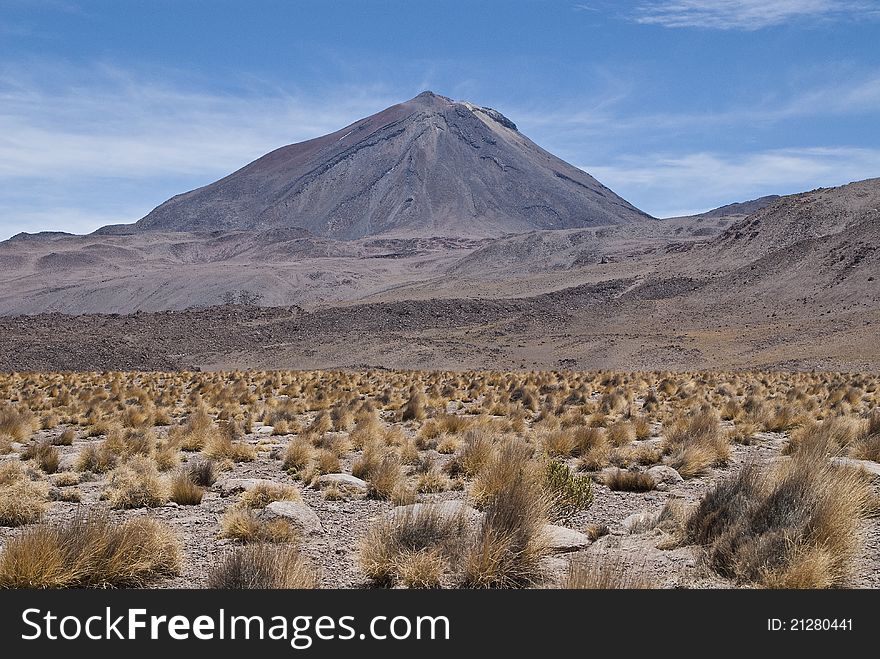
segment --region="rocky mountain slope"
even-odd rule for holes
[[[20,238],[0,245],[0,262],[20,265],[4,269],[0,301],[8,313],[30,303],[34,314],[50,301],[75,314],[96,303],[156,311],[131,315],[33,315],[0,318],[0,368],[22,370],[33,368],[304,368],[359,367],[655,369],[760,368],[872,371],[880,367],[876,328],[880,322],[880,178],[782,198],[711,237],[695,236],[688,218],[613,227],[533,232],[494,239],[375,238],[338,242],[301,231],[133,234],[126,236]],[[183,310],[185,300],[201,297],[223,305]],[[123,276],[109,268],[128,262]]]
[[[301,227],[319,236],[348,239],[384,234],[428,236],[485,237],[542,229],[562,229],[644,221],[647,216],[581,170],[543,150],[518,131],[515,124],[495,110],[425,92],[411,100],[394,106],[328,135],[277,149],[213,184],[173,197],[132,226],[107,227],[102,232],[252,230]]]

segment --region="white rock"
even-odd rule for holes
[[[563,526],[548,524],[542,528],[542,535],[546,545],[551,552],[558,553],[577,551],[585,548],[592,544],[591,538],[585,534]]]
[[[876,478],[880,477],[880,464],[872,461],[855,459],[844,457],[835,457],[831,460],[833,464],[840,466],[846,466],[858,469],[864,470]]]
[[[636,513],[627,516],[621,523],[624,528],[631,533],[638,533],[652,529],[657,524],[658,514],[647,511]]]
[[[648,469],[646,473],[652,477],[659,484],[666,484],[668,485],[680,483],[684,481],[683,477],[672,467],[665,465],[657,465]]]
[[[331,485],[335,485],[341,489],[348,491],[361,493],[367,491],[369,484],[365,481],[352,475],[343,473],[322,474],[315,483],[318,488],[322,489]]]
[[[259,516],[262,520],[269,520],[283,518],[300,530],[307,534],[323,533],[324,530],[319,518],[311,507],[303,501],[294,501],[282,500],[269,503]]]
[[[403,517],[409,515],[414,516],[430,512],[435,514],[444,521],[450,521],[459,516],[463,516],[466,521],[475,522],[482,518],[482,513],[474,508],[460,501],[444,501],[436,503],[417,503],[404,506],[399,506],[389,511],[388,515]]]
[[[554,554],[543,557],[540,562],[540,567],[546,586],[554,588],[560,588],[564,586],[571,567],[570,559],[565,555]]]

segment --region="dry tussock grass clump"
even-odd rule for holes
[[[851,457],[858,459],[880,462],[880,410],[874,410],[866,422],[864,429],[854,440],[850,446],[849,452]]]
[[[302,437],[298,437],[290,441],[285,452],[282,465],[284,469],[290,472],[296,472],[304,470],[311,461],[314,453],[314,449],[311,443],[307,438]]]
[[[413,507],[406,507],[380,517],[371,526],[361,542],[359,552],[359,563],[365,574],[375,583],[382,586],[390,586],[400,583],[409,587],[435,587],[440,585],[444,574],[456,569],[464,548],[464,544],[469,532],[467,520],[463,514],[445,515],[430,505],[420,505]]]
[[[152,457],[156,453],[157,437],[151,430],[129,428],[124,430],[120,429],[113,429],[109,431],[102,445],[103,450],[108,451],[120,458],[126,458],[134,456],[141,456]]]
[[[442,435],[437,442],[436,449],[438,453],[447,455],[452,454],[458,451],[462,444],[461,438],[449,435]]]
[[[156,520],[143,517],[115,523],[107,514],[93,513],[88,515],[79,514],[71,520],[60,524],[42,524],[31,528],[7,542],[0,556],[0,588],[79,588],[142,587],[178,573],[181,560],[180,544],[170,529]]]
[[[421,391],[416,390],[411,393],[410,397],[400,411],[401,420],[405,422],[414,420],[417,421],[424,419],[426,415],[427,399]]]
[[[565,589],[598,589],[602,590],[615,589],[637,590],[652,589],[657,587],[656,582],[650,576],[646,567],[647,559],[643,558],[630,563],[622,553],[608,554],[604,553],[600,555],[591,555],[571,563],[568,574],[561,587]]]
[[[143,456],[136,456],[113,470],[110,474],[107,487],[102,494],[102,498],[108,500],[112,508],[133,508],[161,506],[169,500],[170,493],[168,484],[161,478],[154,462]]]
[[[390,500],[397,505],[404,505],[415,502],[416,497],[415,491],[407,486],[399,456],[393,451],[386,451],[375,465],[366,475],[365,479],[368,484],[367,497],[378,499]]]
[[[633,429],[635,436],[635,440],[642,441],[649,439],[652,434],[652,427],[649,419],[645,417],[638,417],[633,423]]]
[[[447,434],[454,435],[462,433],[472,426],[474,422],[469,418],[453,414],[444,414],[434,418],[434,420],[439,430],[439,434]]]
[[[477,507],[483,508],[491,504],[494,498],[505,491],[510,483],[521,477],[525,478],[531,483],[541,484],[541,466],[534,458],[534,448],[522,440],[509,440],[497,447],[493,447],[490,458],[475,475],[470,488],[471,497]]]
[[[494,495],[485,510],[482,522],[475,538],[467,549],[464,559],[463,586],[477,588],[516,588],[532,586],[540,582],[542,578],[541,559],[548,553],[543,534],[543,528],[547,522],[549,502],[539,483],[535,482],[526,469],[521,469],[505,487]]]
[[[263,509],[272,502],[284,500],[295,501],[301,500],[301,496],[297,488],[287,485],[274,484],[266,482],[263,482],[248,490],[243,493],[240,502],[241,506],[252,509]]]
[[[66,487],[78,485],[81,479],[79,474],[75,472],[71,472],[59,472],[53,475],[51,481],[56,487]]]
[[[632,425],[625,421],[618,421],[608,427],[606,436],[610,444],[615,447],[623,446],[632,442],[635,438],[635,433]]]
[[[207,587],[214,589],[311,589],[319,587],[317,573],[311,564],[296,547],[264,544],[258,544],[236,548],[227,554],[208,572]]]
[[[630,445],[617,448],[613,450],[609,459],[610,463],[620,468],[628,468],[633,465],[653,465],[659,463],[662,459],[662,454],[660,450],[654,446],[644,445]]]
[[[595,471],[608,466],[611,456],[612,448],[603,429],[595,427],[583,428],[578,431],[578,448],[576,452],[579,456],[578,465],[580,470],[589,471]]]
[[[118,460],[117,455],[107,449],[102,445],[89,444],[78,453],[75,464],[75,469],[80,472],[94,472],[103,473],[112,470],[115,466]]]
[[[16,527],[39,521],[49,508],[49,488],[48,483],[41,481],[31,481],[21,468],[20,463],[8,462],[0,465],[0,526],[9,526]]]
[[[549,456],[556,457],[568,457],[574,455],[577,449],[577,444],[574,432],[566,429],[560,429],[547,432],[540,436],[539,441],[543,449]]]
[[[365,480],[370,473],[377,469],[381,461],[386,450],[379,441],[375,440],[363,446],[362,454],[356,458],[352,465],[352,475]]]
[[[338,455],[332,451],[327,449],[319,449],[314,456],[314,466],[315,470],[318,475],[324,474],[339,473],[341,469],[341,464]]]
[[[204,497],[205,490],[192,480],[189,470],[180,470],[172,476],[170,487],[170,500],[180,505],[199,505]]]
[[[157,444],[153,458],[156,463],[157,467],[160,471],[168,471],[177,467],[181,461],[181,453],[178,447],[172,441],[166,441]]]
[[[792,455],[804,450],[812,452],[823,452],[829,455],[839,455],[844,453],[855,441],[858,434],[858,423],[852,419],[841,417],[831,417],[819,423],[809,423],[791,434],[790,440],[783,450],[783,454]]]
[[[653,478],[645,472],[623,470],[618,468],[605,474],[602,479],[603,483],[613,491],[647,492],[655,489],[657,484]]]
[[[721,429],[717,413],[712,410],[704,410],[687,420],[678,420],[667,432],[662,445],[662,452],[667,455],[666,462],[680,473],[685,479],[705,474],[710,466],[723,466],[730,460],[731,451],[726,434]]]
[[[754,435],[758,432],[758,425],[746,419],[734,423],[734,428],[728,431],[728,436],[730,440],[738,444],[746,445],[750,445],[754,439]]]
[[[210,487],[216,480],[216,471],[214,462],[208,459],[195,459],[187,463],[186,468],[187,473],[190,480],[197,485],[204,488]]]
[[[717,485],[706,495],[686,523],[685,540],[705,547],[710,566],[721,575],[742,582],[756,583],[773,588],[826,588],[846,585],[860,545],[859,525],[870,497],[870,488],[862,476],[853,470],[832,466],[823,451],[802,447],[791,459],[764,469],[749,463],[740,472]]]
[[[237,426],[227,423],[219,431],[209,435],[205,443],[203,451],[207,457],[217,460],[230,460],[234,462],[246,462],[253,461],[256,457],[257,452],[255,447],[241,440]]]
[[[333,423],[331,415],[325,410],[318,413],[310,425],[306,429],[305,434],[312,436],[320,436],[333,430]]]
[[[21,460],[33,460],[45,474],[54,474],[58,469],[60,462],[60,453],[57,448],[48,441],[44,441],[34,442],[30,444],[21,452]]]
[[[441,588],[445,565],[445,558],[441,553],[435,550],[423,550],[421,551],[404,553],[400,558],[397,572],[400,583],[407,588]]]
[[[453,488],[453,482],[445,473],[432,464],[426,468],[419,471],[416,483],[416,490],[420,493],[437,493],[446,491]]]
[[[384,426],[374,410],[370,409],[362,409],[355,415],[355,425],[353,429],[349,434],[349,439],[354,449],[359,450],[370,444],[379,441],[384,432]]]
[[[288,522],[282,519],[276,519],[265,521],[260,519],[252,509],[238,505],[227,507],[220,521],[220,537],[234,540],[245,543],[289,543],[297,537],[295,530]]]
[[[60,434],[52,439],[52,443],[57,446],[71,446],[76,438],[76,434],[74,430],[70,428],[67,428]]]
[[[771,432],[784,432],[792,429],[803,423],[803,417],[801,413],[790,405],[784,405],[776,408],[774,412],[768,417],[764,425],[765,429]]]
[[[32,412],[28,409],[21,406],[17,406],[5,404],[0,407],[0,437],[5,437],[8,441],[23,442],[30,438],[36,426],[36,421]]]
[[[212,418],[204,407],[200,406],[191,412],[183,426],[179,426],[173,429],[171,435],[183,451],[199,451],[203,450],[210,437],[216,432]]]
[[[446,471],[453,476],[461,475],[472,477],[485,468],[494,455],[494,443],[488,433],[481,429],[471,429],[466,432],[459,448],[453,459],[446,464]]]

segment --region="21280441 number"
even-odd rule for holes
[[[839,630],[848,631],[852,631],[853,627],[853,623],[852,619],[810,618],[793,618],[786,621],[777,618],[768,620],[768,630],[773,631],[834,631]]]

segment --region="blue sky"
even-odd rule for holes
[[[0,240],[20,231],[65,230],[82,233],[108,223],[135,221],[171,195],[211,182],[276,147],[326,133],[426,89],[501,110],[537,143],[590,173],[641,208],[659,217],[687,213],[772,193],[791,193],[880,175],[880,3],[876,0],[659,0],[609,1],[399,1],[0,0]]]

